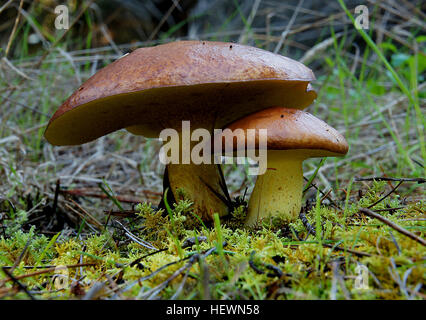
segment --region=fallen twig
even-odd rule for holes
[[[398,210],[403,209],[406,207],[404,206],[400,206],[400,207],[389,208],[381,209],[377,209],[373,211],[378,212],[394,211]]]
[[[137,264],[142,260],[147,257],[167,250],[167,248],[164,248],[147,254],[132,261],[129,265],[131,267]]]
[[[359,256],[371,257],[372,255],[368,253],[354,250],[348,248],[344,248],[339,246],[335,246],[325,243],[321,244],[326,247],[331,248],[334,250],[339,251],[345,251],[353,254]]]
[[[354,179],[354,181],[358,182],[361,181],[394,181],[399,182],[397,181],[406,182],[416,182],[419,184],[425,183],[426,181],[426,179],[422,178],[398,178],[382,177],[378,177],[360,178],[359,177]]]
[[[360,212],[364,213],[366,215],[377,219],[391,227],[397,231],[418,242],[424,246],[426,246],[426,240],[425,240],[410,232],[398,225],[379,214],[367,208],[360,208]]]
[[[112,216],[125,217],[132,217],[136,215],[139,211],[135,210],[126,210],[120,211],[122,210],[116,211],[114,211],[104,210],[104,213]]]
[[[385,195],[378,200],[372,204],[368,206],[368,210],[369,209],[373,207],[384,200],[385,199],[395,191],[396,191],[396,189],[405,181],[399,181],[399,183],[391,190]]]
[[[5,268],[3,268],[3,271],[9,278],[11,280],[18,286],[20,290],[24,291],[29,297],[32,300],[36,300],[34,296],[28,291],[26,286],[19,282],[17,278],[12,275],[10,271],[9,271]]]
[[[88,218],[90,219],[86,219],[86,216],[81,213],[77,210],[67,203],[65,203],[65,207],[66,207],[75,213],[82,219],[86,221],[86,225],[90,227],[94,232],[98,232],[98,231],[93,225],[92,227],[92,223],[96,224],[96,222],[91,220],[89,215]],[[90,221],[87,221],[88,220]],[[99,226],[98,227],[99,229]]]
[[[55,190],[53,203],[52,206],[52,214],[55,214],[56,212],[57,207],[58,203],[58,199],[60,188],[60,179],[57,179],[56,184]]]
[[[88,192],[83,189],[71,189],[69,190],[60,190],[60,193],[73,195],[78,196],[87,197],[91,197],[103,199],[108,199],[108,195],[92,192]],[[143,200],[136,198],[124,196],[115,196],[116,199],[121,202],[136,204],[144,202],[143,201]],[[162,194],[158,192],[148,191],[144,191],[144,193],[149,193],[155,195],[160,195]]]
[[[342,208],[338,205],[335,202],[330,196],[329,193],[325,193],[321,190],[312,182],[311,182],[310,186],[304,190],[306,191],[312,187],[316,189],[316,190],[320,192],[323,197],[324,198],[328,199],[335,208],[342,210]],[[306,182],[310,181],[305,177],[303,177]]]
[[[300,212],[299,217],[301,220],[304,226],[307,230],[310,233],[315,236],[316,236],[316,232],[314,227],[310,224],[304,212]]]
[[[269,277],[282,277],[284,273],[283,273],[281,269],[276,266],[270,264],[266,264],[262,262],[262,266],[267,269],[271,270],[273,272],[268,272],[267,275]],[[258,274],[264,274],[265,272],[266,271],[262,270],[255,264],[253,259],[255,254],[255,251],[253,250],[250,255],[249,262],[249,266]]]
[[[207,239],[207,237],[205,236],[198,236],[197,238],[193,237],[192,237],[185,239],[182,245],[182,248],[185,248],[190,247],[196,244],[197,240],[200,243],[206,241]]]
[[[78,264],[62,266],[55,266],[47,267],[46,269],[22,275],[17,276],[13,277],[17,280],[20,280],[29,277],[40,275],[42,274],[51,272],[60,267],[63,268],[69,268],[67,269],[73,268],[89,266],[93,266],[97,264],[94,263],[81,263],[83,264]],[[8,271],[7,275],[10,277],[8,278],[2,279],[0,282],[0,287],[4,285],[7,282],[13,280],[9,275],[10,271],[9,270],[8,272],[9,267],[2,267],[5,272]],[[35,267],[30,267],[33,268]]]
[[[10,268],[8,268],[10,273],[13,273],[14,269],[19,265],[25,255],[30,244],[33,238],[29,237],[22,251],[17,259],[14,263],[12,267]],[[5,268],[4,266],[3,268]]]
[[[326,247],[331,248],[334,250],[341,251],[346,251],[350,253],[354,254],[358,256],[365,256],[370,258],[371,254],[346,248],[346,249],[342,247],[331,245],[326,243],[322,243],[322,245]],[[299,217],[302,221],[303,224],[308,231],[308,233],[310,233],[316,237],[316,233],[315,229],[308,221],[305,214],[302,211],[299,215]]]

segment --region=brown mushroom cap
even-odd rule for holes
[[[51,119],[45,133],[46,140],[55,145],[73,145],[85,143],[122,128],[127,128],[130,132],[156,138],[163,128],[176,128],[182,120],[191,120],[199,127],[220,128],[228,123],[264,108],[278,104],[290,108],[306,108],[316,97],[316,93],[307,86],[315,78],[311,70],[300,63],[288,58],[257,48],[231,43],[200,41],[181,41],[145,48],[141,48],[103,68],[89,79],[63,103]]]
[[[273,107],[258,112],[236,121],[226,127],[232,131],[235,136],[232,140],[224,134],[221,136],[223,150],[232,150],[235,152],[239,150],[237,142],[240,139],[245,142],[246,149],[250,145],[258,147],[259,143],[259,129],[267,129],[267,146],[268,150],[289,150],[304,149],[309,157],[336,156],[340,156],[345,155],[348,151],[348,145],[344,137],[336,130],[323,121],[304,111],[295,109],[291,109],[280,107]],[[247,129],[256,129],[255,135],[247,135]],[[243,129],[239,131],[235,129]]]

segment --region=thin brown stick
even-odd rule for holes
[[[338,246],[334,246],[329,244],[323,243],[322,245],[326,247],[331,248],[334,250],[339,251],[346,251],[353,254],[358,256],[371,257],[372,255],[368,253],[354,250],[346,248],[346,249],[342,247]]]
[[[328,198],[332,190],[331,188],[327,193],[326,191],[326,193],[320,200],[320,204],[327,198]]]
[[[3,271],[9,278],[11,280],[19,287],[19,289],[25,292],[31,300],[36,300],[32,294],[28,291],[27,287],[18,281],[17,277],[14,277],[11,273],[11,272],[4,268],[3,267]]]
[[[78,196],[87,197],[91,197],[103,199],[108,199],[107,195],[93,192],[89,192],[83,189],[71,189],[69,190],[60,190],[60,193],[73,195]],[[141,199],[131,197],[123,196],[115,196],[116,199],[121,202],[130,203],[134,203],[138,204],[144,201]],[[142,192],[149,194],[152,194],[156,196],[160,196],[163,194],[159,192],[150,191],[147,190]]]
[[[81,213],[77,210],[67,203],[65,203],[65,207],[66,207],[70,210],[76,214],[83,220],[85,220],[87,225],[95,232],[98,230],[94,227],[96,226],[92,226],[92,223],[96,224],[93,222],[95,221],[91,221],[89,216],[89,220],[88,218],[87,220],[85,215]]]
[[[153,40],[162,26],[169,17],[176,7],[180,6],[179,5],[180,0],[174,0],[172,5],[171,6],[162,18],[161,20],[149,37],[148,40],[149,41]]]
[[[305,192],[312,187],[319,191],[324,198],[328,199],[335,208],[342,210],[342,208],[338,205],[335,202],[330,196],[328,192],[328,194],[326,194],[321,190],[317,187],[315,183],[311,182],[311,183],[307,189],[305,189]],[[303,177],[306,182],[310,181],[305,177]]]
[[[362,181],[394,181],[399,182],[397,181],[410,182],[416,182],[420,184],[425,183],[426,181],[426,179],[422,178],[400,178],[382,177],[370,177],[368,178],[355,178],[354,180],[355,182]]]
[[[354,254],[358,256],[363,256],[370,257],[371,255],[372,254],[345,248],[347,249],[338,246],[334,246],[329,244],[323,243],[322,245],[326,247],[331,248],[334,250],[339,251],[346,251],[350,253]],[[302,211],[299,215],[299,217],[301,220],[305,228],[307,229],[308,233],[310,233],[315,236],[316,234],[316,230],[310,224],[306,216]]]
[[[310,233],[315,236],[316,236],[316,231],[314,227],[310,224],[304,212],[300,212],[299,217],[301,220],[305,228],[307,229],[308,233]]]
[[[22,275],[16,276],[15,275],[14,279],[19,280],[29,277],[35,276],[54,271],[59,266],[53,266],[45,269]],[[83,267],[88,266],[92,266],[97,265],[94,263],[81,263],[83,264],[78,264],[62,266],[65,268],[65,267],[69,269],[72,268]],[[1,283],[0,281],[0,286],[2,286],[7,282],[13,280],[8,273],[9,278],[2,279]],[[5,271],[9,269],[7,267],[2,267],[6,274],[8,272]]]
[[[164,248],[147,254],[134,260],[130,263],[127,265],[131,267],[137,265],[139,262],[147,257],[158,253],[161,252],[168,250],[167,248]]]
[[[135,210],[130,210],[116,211],[112,211],[104,210],[104,213],[109,215],[112,216],[127,217],[131,216],[133,217],[139,211]]]
[[[375,212],[379,212],[394,211],[402,209],[406,208],[404,207],[406,206],[401,206],[399,207],[390,208],[380,209],[374,210]]]
[[[11,268],[8,268],[10,273],[13,273],[14,269],[18,266],[24,257],[27,252],[27,250],[33,238],[29,237],[21,253]],[[4,266],[3,268],[5,268]]]
[[[385,195],[378,200],[372,204],[368,206],[368,210],[369,209],[373,207],[384,200],[385,199],[395,191],[396,191],[396,189],[405,181],[399,181],[399,183],[390,191]]]
[[[361,212],[370,217],[376,218],[377,219],[391,227],[400,233],[405,235],[411,239],[416,241],[424,246],[426,246],[426,240],[425,240],[410,232],[379,214],[367,208],[360,208],[360,212]]]
[[[97,219],[81,206],[78,203],[71,199],[71,202],[79,208],[85,215],[89,217],[92,222],[97,225],[98,228],[102,227],[102,223],[97,220]]]

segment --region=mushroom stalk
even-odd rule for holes
[[[211,150],[205,148],[209,146],[204,142],[209,140],[210,134],[208,130],[202,129],[206,135],[201,141],[195,141],[191,139],[193,131],[190,128],[189,124],[182,123],[182,131],[178,132],[178,136],[174,135],[170,137],[171,139],[163,144],[163,154],[167,154],[172,160],[166,165],[167,179],[164,192],[168,186],[175,201],[185,198],[193,202],[193,211],[204,221],[213,221],[213,214],[218,213],[220,217],[228,214],[229,197],[221,169],[220,165],[214,163]],[[206,127],[207,125],[198,124],[198,127]]]
[[[195,214],[199,215],[202,220],[207,221],[213,221],[213,213],[218,213],[220,217],[228,214],[228,208],[224,201],[217,195],[219,195],[225,198],[221,185],[219,167],[214,164],[168,164],[167,168],[170,187],[175,199],[180,199],[179,189],[183,191],[185,196],[189,198],[193,203],[193,209]]]
[[[249,201],[246,225],[251,226],[261,223],[262,220],[275,217],[279,217],[289,221],[294,220],[300,212],[303,187],[303,178],[302,163],[306,158],[304,151],[292,150],[288,150],[282,151],[276,150],[272,150],[267,152],[267,169],[265,173],[257,177],[256,183]]]

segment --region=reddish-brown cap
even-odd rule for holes
[[[309,82],[315,79],[311,70],[297,61],[253,47],[231,43],[200,41],[181,41],[139,49],[105,67],[90,78],[63,103],[51,119],[45,133],[46,140],[55,145],[69,145],[82,144],[119,129],[126,128],[131,132],[149,137],[157,137],[162,128],[176,128],[182,120],[190,120],[197,126],[211,129],[222,127],[226,124],[256,111],[279,104],[291,108],[306,108],[316,97],[316,93],[308,87]]]
[[[241,148],[247,149],[248,146],[259,146],[259,139],[260,129],[267,129],[267,150],[290,150],[299,149],[308,150],[309,156],[340,156],[345,155],[348,151],[348,145],[344,137],[336,130],[323,121],[317,118],[311,114],[301,110],[278,107],[273,107],[258,112],[236,121],[226,127],[229,131],[224,131],[221,137],[223,149],[237,151]],[[248,129],[255,129],[252,135],[248,134]],[[244,145],[238,144],[237,141],[245,141]]]

